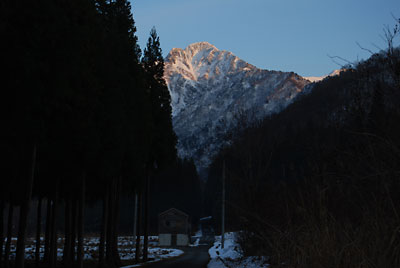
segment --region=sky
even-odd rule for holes
[[[164,56],[174,47],[183,48],[194,42],[207,41],[221,50],[227,50],[251,64],[263,69],[295,72],[303,76],[321,76],[341,67],[328,56],[338,56],[352,62],[368,58],[370,53],[360,48],[357,44],[376,52],[385,47],[383,37],[383,30],[385,26],[393,26],[395,22],[393,16],[400,17],[400,0],[239,0],[131,0],[132,10],[136,25],[140,47],[145,47],[151,28],[155,27],[159,36]]]

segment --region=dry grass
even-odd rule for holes
[[[307,194],[307,200],[303,202],[298,198],[292,196],[291,200],[286,200],[287,207],[286,216],[287,224],[281,226],[265,224],[261,222],[250,221],[247,232],[242,234],[241,243],[249,255],[269,255],[271,268],[391,268],[400,267],[400,223],[395,209],[392,209],[393,201],[389,196],[383,197],[378,201],[373,199],[359,207],[357,212],[353,207],[350,211],[354,210],[353,218],[348,215],[344,216],[330,206],[326,199],[321,199],[312,194]],[[358,202],[357,197],[352,195],[345,201],[349,204]],[[301,192],[311,192],[310,188],[305,187]],[[272,219],[265,219],[266,222]],[[302,199],[306,195],[302,194]]]

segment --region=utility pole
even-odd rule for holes
[[[221,243],[221,247],[224,248],[224,244],[225,238],[224,234],[225,232],[225,158],[223,161],[222,179],[222,218]]]

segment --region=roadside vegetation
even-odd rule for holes
[[[220,220],[220,199],[223,161],[226,167],[227,215],[228,230],[241,230],[240,243],[246,256],[268,256],[271,267],[319,268],[324,267],[350,267],[375,268],[400,267],[400,179],[400,49],[395,46],[398,37],[400,20],[396,20],[396,26],[384,30],[388,47],[362,62],[345,66],[340,74],[315,84],[311,92],[300,97],[284,111],[254,124],[249,128],[240,131],[236,140],[216,157],[211,167],[206,189],[206,210]],[[218,221],[215,228],[221,228]]]

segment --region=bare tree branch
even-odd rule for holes
[[[342,67],[346,66],[345,65],[345,64],[340,63],[337,61],[336,61],[337,59],[342,61],[346,63],[352,67],[354,67],[356,64],[355,63],[348,60],[339,56],[332,56],[328,54],[327,56],[336,64]]]
[[[361,49],[368,52],[372,55],[375,54],[373,51],[362,46],[361,46],[359,42],[356,42],[356,43],[360,49]]]

